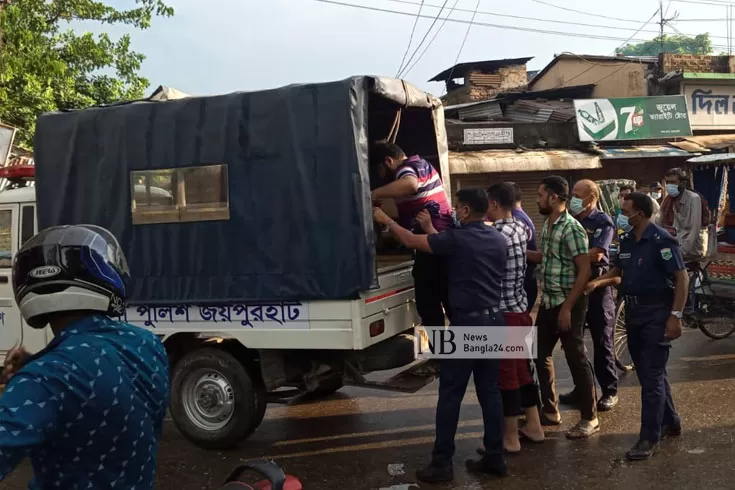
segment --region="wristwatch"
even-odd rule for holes
[[[671,315],[678,319],[682,319],[683,315],[682,311],[671,311]]]

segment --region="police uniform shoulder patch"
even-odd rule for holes
[[[600,237],[602,230],[603,229],[598,228],[594,233],[594,237],[596,238]]]
[[[664,248],[660,250],[660,251],[662,258],[667,261],[671,259],[672,259],[673,255],[672,250],[669,248]]]

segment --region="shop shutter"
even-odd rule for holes
[[[539,186],[542,179],[550,174],[547,172],[509,172],[507,173],[473,174],[457,175],[451,176],[452,192],[454,195],[459,188],[474,187],[480,187],[486,189],[492,184],[506,182],[514,182],[521,188],[522,206],[533,222],[538,234],[546,218],[539,213],[537,203],[537,195]],[[561,173],[562,176],[569,178],[569,176]]]

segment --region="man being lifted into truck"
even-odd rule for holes
[[[452,226],[452,213],[440,175],[431,164],[417,155],[408,157],[399,146],[389,143],[377,143],[374,148],[372,156],[394,176],[394,181],[372,191],[372,199],[376,201],[392,198],[396,202],[401,226],[416,233],[423,233],[417,221],[417,215],[423,210],[427,210],[431,215],[433,226],[440,232]],[[447,265],[446,258],[417,250],[415,254],[413,274],[415,282],[416,308],[424,326],[445,326],[445,313],[449,317]]]
[[[16,255],[13,266],[13,290],[21,312],[28,325],[39,330],[49,324],[55,336],[46,348],[32,356],[18,348],[7,357],[1,377],[10,379],[0,401],[0,482],[27,456],[31,458],[35,477],[30,489],[114,488],[144,490],[154,488],[156,479],[156,456],[168,399],[168,359],[163,345],[152,332],[111,319],[125,312],[125,281],[128,271],[125,259],[117,241],[111,233],[99,227],[85,225],[49,227],[26,242]]]
[[[492,226],[485,224],[488,207],[488,196],[484,190],[467,188],[457,192],[456,214],[461,223],[461,228],[436,232],[425,210],[421,217],[422,225],[428,234],[416,235],[397,224],[378,208],[374,209],[374,221],[388,226],[391,232],[408,248],[447,257],[449,265],[449,294],[452,307],[451,325],[460,326],[503,326],[504,320],[499,310],[502,281],[505,275],[508,246],[502,234]],[[485,454],[481,460],[466,462],[470,470],[502,476],[507,474],[503,441],[503,414],[501,396],[499,389],[499,359],[495,358],[442,360],[439,376],[439,396],[436,415],[436,437],[431,464],[417,472],[417,479],[429,483],[451,481],[453,477],[454,442],[462,403],[470,376],[472,374],[483,417]]]

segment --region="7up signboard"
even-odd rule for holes
[[[683,137],[692,135],[685,96],[670,96],[631,98],[593,99],[575,100],[574,104],[580,141],[606,141],[650,139]]]

